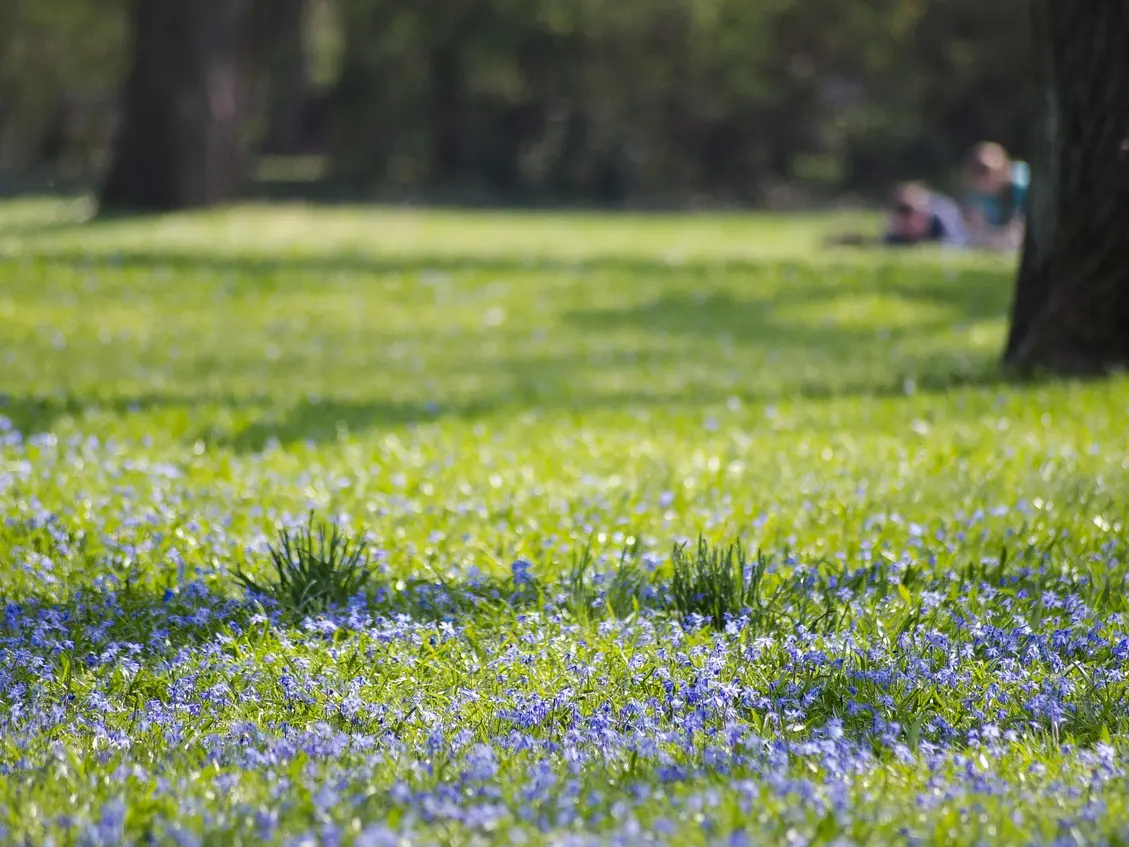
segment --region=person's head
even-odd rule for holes
[[[928,234],[931,225],[930,204],[930,192],[923,184],[916,182],[904,182],[894,187],[890,197],[890,226],[891,234],[900,238],[914,240],[923,238]]]
[[[981,142],[970,151],[966,164],[966,178],[973,191],[985,194],[994,194],[1003,190],[1011,178],[1011,164],[1008,154],[1002,146],[993,142]]]

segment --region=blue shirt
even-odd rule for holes
[[[1025,216],[1026,205],[1030,178],[1029,166],[1024,162],[1014,162],[1012,168],[1011,187],[997,194],[970,193],[966,201],[969,209],[979,211],[988,225],[997,228],[1007,226],[1014,219]]]

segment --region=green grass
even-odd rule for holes
[[[0,635],[0,826],[14,843],[80,843],[80,833],[224,844],[355,835],[379,823],[420,843],[557,843],[567,833],[704,844],[740,830],[769,841],[1007,843],[1113,840],[1124,834],[1129,727],[1124,669],[1128,380],[1008,384],[997,369],[1011,296],[1012,262],[999,256],[823,250],[819,241],[845,217],[554,215],[282,206],[87,224],[84,204],[41,201],[0,205],[0,412],[23,437],[0,437],[0,600],[10,604]],[[280,530],[300,528],[313,510],[374,553],[367,598],[303,624],[257,595],[245,601],[239,573],[263,587],[279,577],[268,553]],[[747,559],[744,574],[724,552],[739,541]]]

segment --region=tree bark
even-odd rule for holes
[[[310,87],[310,72],[305,45],[305,33],[307,18],[307,0],[271,0],[267,14],[265,43],[268,98],[267,134],[266,152],[282,155],[294,155],[302,152],[302,126],[303,112]]]
[[[109,169],[99,197],[100,210],[152,212],[207,206],[230,200],[241,190],[248,170],[247,129],[256,5],[254,0],[133,0],[134,29],[131,66],[124,93],[124,110]]]
[[[456,34],[431,48],[429,55],[431,98],[432,163],[433,179],[439,184],[446,184],[458,177],[462,168],[463,132],[463,77],[459,44],[460,34]]]
[[[1047,370],[1070,373],[1102,373],[1129,365],[1129,49],[1129,4],[1122,2],[1080,3],[1069,0],[1031,0],[1040,99],[1026,232],[1013,303],[1010,330],[1004,361],[1022,371]]]

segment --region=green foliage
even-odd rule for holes
[[[759,549],[755,561],[748,560],[739,541],[723,548],[711,547],[704,538],[699,537],[696,550],[688,555],[685,544],[675,546],[672,563],[673,575],[671,588],[675,606],[682,615],[699,615],[707,618],[713,627],[720,629],[740,615],[748,613],[755,623],[764,611],[763,584],[768,562]]]
[[[331,191],[446,192],[461,198],[660,203],[759,201],[772,198],[778,182],[791,182],[824,197],[845,188],[883,189],[892,177],[944,177],[972,142],[990,136],[1024,152],[1029,126],[1031,65],[1023,4],[1002,0],[831,2],[827,0],[621,0],[430,0],[406,4],[388,0],[311,0],[305,19],[306,61],[286,66],[275,97],[260,91],[291,123],[307,104],[288,100],[312,96],[313,131],[304,153],[330,156]],[[124,3],[86,0],[14,0],[0,12],[0,170],[26,167],[34,157],[57,104],[71,102],[64,142],[93,173],[108,139],[129,36]],[[278,133],[263,120],[259,135]]]
[[[457,183],[481,189],[562,198],[666,200],[707,193],[718,200],[762,199],[772,178],[798,181],[820,191],[861,184],[879,188],[888,179],[910,175],[946,176],[971,143],[984,135],[1021,148],[1025,140],[1030,75],[1023,9],[1004,2],[925,4],[900,0],[855,4],[781,0],[755,4],[737,0],[639,0],[610,4],[544,0],[516,4],[492,0],[465,0],[443,8],[444,27],[431,24],[441,14],[429,5],[347,3],[346,75],[341,80],[339,112],[343,122],[334,155],[339,172],[373,182],[420,186]],[[805,181],[803,161],[824,160],[818,178]],[[443,68],[459,69],[448,80]],[[393,74],[398,85],[382,85]]]
[[[272,599],[288,612],[300,618],[310,614],[342,606],[362,592],[370,577],[370,566],[365,543],[348,537],[335,523],[331,528],[323,521],[319,521],[315,532],[314,517],[311,511],[308,526],[293,533],[287,529],[280,530],[276,543],[270,547],[269,555],[273,571],[273,580],[258,582],[242,570],[237,570],[233,576],[248,591]]]
[[[649,595],[653,594],[655,587],[651,578],[630,551],[625,547],[621,554],[617,565],[608,582],[605,594],[606,598],[605,602],[608,613],[618,619],[627,619],[639,612],[640,608],[650,604]]]
[[[573,552],[571,568],[564,575],[562,590],[565,607],[578,622],[587,623],[603,619],[629,619],[645,605],[654,605],[655,585],[626,545],[622,550],[615,567],[610,571],[595,572],[596,559],[592,551],[591,537],[583,549]]]
[[[1129,381],[1007,383],[998,372],[1015,258],[931,251],[820,253],[821,235],[844,224],[833,216],[517,214],[286,206],[83,223],[84,206],[40,201],[0,205],[0,626],[4,652],[0,802],[5,843],[300,843],[342,835],[341,842],[554,844],[570,837],[700,845],[744,829],[763,841],[991,844],[1115,841],[1129,815],[1129,752],[1125,421]],[[335,516],[346,541],[362,533],[374,561],[365,614],[349,609],[304,626],[288,608],[248,602],[238,572],[267,590],[283,582],[269,551],[327,560],[316,526],[285,553],[276,532],[311,513]],[[736,632],[692,625],[675,601],[675,578],[693,603],[698,593],[750,620]],[[728,546],[686,547],[675,570],[672,542],[696,537],[741,543],[769,559],[756,592]]]
[[[572,565],[568,573],[566,585],[567,589],[566,604],[573,616],[581,622],[587,622],[593,614],[594,593],[589,582],[590,571],[593,563],[591,548],[591,538],[582,551],[574,551]]]
[[[0,4],[0,174],[38,165],[43,143],[66,97],[76,109],[59,142],[64,161],[50,164],[73,164],[67,159],[75,159],[89,167],[94,157],[104,152],[110,121],[109,109],[124,74],[128,20],[125,0],[6,0]]]

